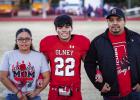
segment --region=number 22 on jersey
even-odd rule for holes
[[[75,73],[73,67],[74,69],[75,63],[75,59],[73,58],[66,58],[65,60],[61,57],[56,57],[54,60],[55,63],[57,63],[55,66],[55,75],[60,76],[74,76]],[[66,66],[65,67],[65,68],[62,67]]]

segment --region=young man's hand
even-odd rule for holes
[[[95,79],[96,82],[102,83],[103,82],[103,78],[101,74],[96,74]]]
[[[37,88],[42,88],[43,86],[43,78],[42,74],[40,74],[37,80]]]
[[[37,82],[37,88],[42,88],[43,86],[43,79],[38,79]]]
[[[111,88],[108,83],[105,83],[101,91],[101,92],[106,93],[111,90]]]

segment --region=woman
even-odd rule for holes
[[[44,55],[40,53],[35,51],[32,44],[32,35],[29,29],[25,28],[20,28],[16,33],[16,43],[14,49],[5,53],[2,60],[0,68],[0,77],[1,81],[7,89],[8,89],[6,93],[7,93],[6,100],[41,100],[41,98],[39,95],[40,92],[48,85],[50,77],[50,70],[48,66],[47,61],[44,56]],[[43,86],[38,88],[37,85],[37,80],[39,76],[40,72],[43,77]]]

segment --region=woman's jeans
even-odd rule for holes
[[[113,97],[104,97],[106,96],[102,97],[105,99],[103,100],[140,100],[140,92],[133,92],[135,91],[132,92],[128,95],[124,97],[116,98],[118,97],[114,98],[115,97],[111,98]]]
[[[15,95],[17,94],[9,94],[7,95],[5,100],[19,100],[17,96]],[[30,98],[27,100],[41,100],[41,97],[40,96],[35,96],[34,98]]]

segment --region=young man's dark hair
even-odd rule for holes
[[[67,26],[71,26],[72,28],[72,18],[70,16],[66,15],[61,15],[59,16],[58,16],[55,18],[54,23],[55,27],[60,27],[66,25]]]

